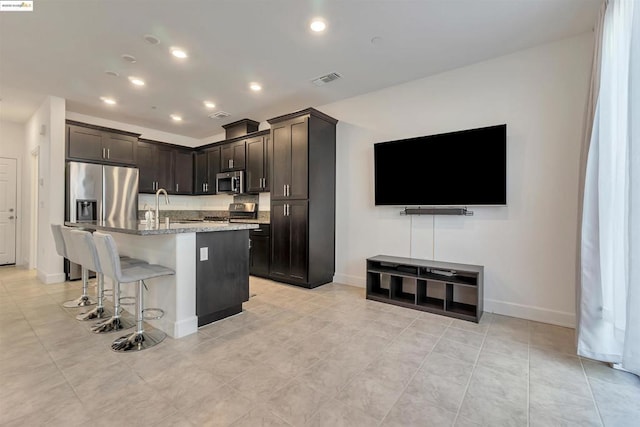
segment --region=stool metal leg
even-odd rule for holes
[[[82,313],[76,316],[76,320],[84,321],[96,319],[105,319],[111,316],[111,311],[104,307],[104,275],[98,272],[97,277],[97,306],[88,312]]]
[[[123,336],[115,340],[111,346],[112,350],[119,352],[140,351],[154,346],[163,341],[167,337],[165,333],[156,329],[145,331],[143,325],[143,281],[139,279],[136,291],[136,331],[129,335]]]
[[[115,282],[113,287],[114,309],[113,315],[108,319],[98,323],[90,329],[95,333],[105,333],[127,329],[132,327],[135,324],[130,320],[120,316],[120,283]]]
[[[83,291],[82,295],[79,298],[63,303],[63,307],[68,308],[75,308],[89,306],[97,303],[89,297],[87,293],[88,287],[88,278],[89,272],[86,268],[82,267],[81,272],[82,273]]]

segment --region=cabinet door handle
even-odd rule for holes
[[[176,192],[180,191],[179,190],[179,184],[176,184]]]
[[[290,216],[290,206],[291,205],[287,204],[287,216]]]
[[[287,184],[283,185],[283,196],[286,196],[286,185]]]
[[[107,148],[107,159],[110,159],[110,150],[111,149]]]
[[[286,216],[287,215],[286,204],[283,204],[283,216]]]
[[[106,149],[104,148],[102,148],[102,158],[104,159],[106,158],[106,154],[104,153],[106,153]]]

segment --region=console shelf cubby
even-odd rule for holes
[[[483,284],[484,266],[451,263],[419,259],[379,255],[367,260],[366,298],[372,300],[476,322],[480,320],[483,310]]]

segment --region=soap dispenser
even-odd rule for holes
[[[143,209],[145,208],[147,209],[145,213],[145,220],[147,224],[154,224],[154,213],[150,206],[148,206],[145,202]]]

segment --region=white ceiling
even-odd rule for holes
[[[197,138],[221,133],[221,125],[245,118],[261,121],[307,107],[321,105],[513,52],[521,49],[590,31],[602,0],[460,0],[384,1],[274,0],[268,1],[158,0],[34,0],[34,12],[0,12],[0,119],[25,123],[48,94],[67,99],[67,110]],[[210,119],[202,103],[204,99],[215,101],[216,109],[232,114],[225,120]],[[328,22],[328,30],[321,36],[308,31],[309,20],[320,15]],[[309,81],[330,72],[339,72],[344,78],[318,88]],[[169,54],[169,46],[181,46],[189,52],[189,59],[180,62]],[[133,88],[126,77],[130,75],[140,76],[148,82],[144,88]],[[100,101],[100,96],[113,96],[119,103],[111,108]],[[247,86],[252,80],[263,84],[261,93],[252,93]],[[156,36],[162,43],[152,46],[142,37],[147,33]],[[181,114],[185,121],[175,124],[168,116],[173,113]],[[137,57],[134,65],[121,58],[124,53]],[[105,74],[106,69],[120,73],[120,78]],[[370,42],[375,37],[381,38],[379,43]]]

